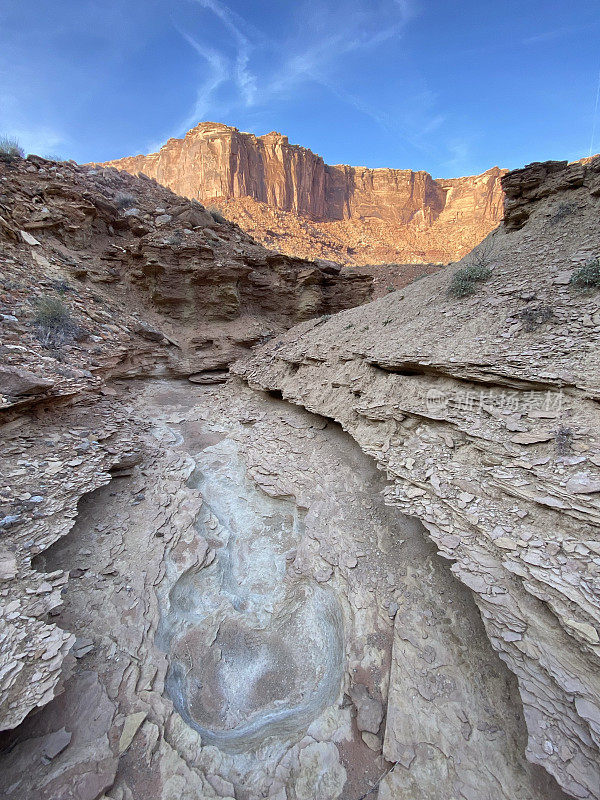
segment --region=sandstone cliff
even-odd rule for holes
[[[502,194],[500,179],[504,171],[494,167],[481,175],[450,180],[435,180],[425,171],[379,169],[325,164],[322,158],[306,148],[290,144],[287,137],[275,132],[258,137],[221,124],[206,122],[190,130],[183,139],[170,139],[157,153],[121,159],[107,163],[135,175],[141,171],[184,196],[223,207],[231,218],[262,241],[269,237],[274,226],[263,218],[271,210],[285,213],[276,229],[278,249],[290,253],[334,258],[349,264],[402,261],[447,261],[464,255],[497,225],[502,216]],[[298,237],[302,223],[298,218],[310,220],[314,233]],[[260,214],[250,205],[236,202],[247,198],[267,206]],[[323,240],[332,237],[341,241],[323,250]]]

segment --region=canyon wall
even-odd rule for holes
[[[600,798],[600,436],[600,347],[597,268],[600,249],[600,158],[586,164],[540,163],[509,173],[503,181],[506,198],[504,222],[461,265],[488,267],[490,276],[459,298],[450,288],[461,272],[442,270],[374,302],[333,316],[322,324],[306,323],[260,348],[234,370],[249,383],[341,424],[389,477],[385,501],[420,521],[455,576],[471,590],[492,647],[516,677],[527,731],[526,758],[554,776],[568,797],[590,800]],[[446,704],[456,688],[435,645],[431,653],[408,632],[402,610],[395,616],[399,670],[409,643],[420,651],[421,664],[434,664],[429,693],[418,692],[427,710],[411,715],[403,708],[397,719],[389,707],[383,755],[397,766],[383,779],[378,798],[493,798],[481,783],[469,791],[464,762],[441,742],[439,719],[448,719]],[[462,733],[468,740],[477,723]]]
[[[505,171],[495,167],[478,176],[438,181],[424,171],[382,169],[326,164],[320,156],[301,146],[290,144],[287,137],[275,132],[258,137],[225,125],[205,122],[190,130],[183,139],[171,139],[156,153],[125,158],[106,163],[134,174],[142,172],[184,196],[223,207],[235,221],[262,241],[278,226],[245,206],[241,209],[233,201],[250,198],[280,212],[288,212],[293,216],[284,220],[273,246],[279,244],[281,250],[290,254],[334,257],[346,263],[369,263],[374,257],[390,261],[403,257],[410,261],[449,260],[465,254],[498,224],[502,216],[503,195],[500,180]],[[354,246],[354,253],[345,252],[342,242],[330,252],[318,240],[328,233],[345,239],[342,231],[321,226],[349,221],[358,224],[365,235]],[[291,234],[297,223],[294,217],[305,217],[317,226],[303,250]],[[381,226],[392,226],[392,235],[380,254],[371,246],[372,253],[360,258],[366,246],[386,238]],[[406,238],[408,232],[418,239],[397,253],[391,241]]]
[[[143,172],[183,196],[208,202],[213,199],[250,196],[283,209],[321,218],[326,214],[325,201],[325,165],[322,159],[307,149],[288,143],[287,137],[274,132],[258,138],[222,124],[202,123],[187,133],[184,139],[171,139],[156,153],[121,159],[107,164],[132,173]]]
[[[454,270],[443,270],[366,305],[370,282],[330,263],[308,262],[267,251],[236,227],[145,177],[31,157],[0,165],[0,601],[0,796],[9,800],[139,800],[335,800],[427,798],[435,800],[600,800],[600,317],[593,280],[583,292],[571,278],[592,274],[600,248],[600,160],[583,166],[553,161],[508,174],[504,223],[462,265],[488,266],[490,275],[463,297],[448,293]]]

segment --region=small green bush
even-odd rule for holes
[[[555,444],[557,456],[562,457],[566,457],[570,455],[572,451],[572,445],[574,437],[573,431],[568,427],[561,425],[555,433]]]
[[[17,140],[6,137],[0,137],[0,161],[7,163],[11,163],[24,156],[24,152]]]
[[[460,298],[474,294],[477,288],[477,284],[490,278],[492,273],[490,268],[486,265],[482,264],[473,264],[456,271],[453,276],[448,290],[449,294],[455,297]]]
[[[573,273],[570,280],[570,284],[581,291],[590,293],[600,289],[600,258],[596,258],[591,259]]]
[[[81,336],[81,329],[72,320],[69,308],[60,298],[49,296],[41,296],[35,303],[35,313],[33,321],[37,337],[42,344],[53,349],[58,349],[63,345]]]
[[[214,221],[220,224],[223,224],[227,222],[226,218],[224,217],[216,206],[212,205],[207,208],[207,209],[211,215]]]
[[[115,204],[120,210],[124,210],[132,207],[135,205],[136,199],[133,195],[128,193],[122,192],[117,192],[114,197]]]
[[[466,265],[454,273],[448,289],[448,294],[458,298],[462,298],[474,294],[477,289],[477,284],[487,280],[491,277],[492,273],[490,265],[493,261],[494,251],[494,241],[489,238],[483,241],[478,248],[470,253]]]

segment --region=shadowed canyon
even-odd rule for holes
[[[276,133],[258,138],[219,124],[203,123],[154,154],[101,165],[16,155],[0,164],[0,796],[16,800],[600,800],[600,159],[536,163],[510,172],[496,168],[476,177],[436,181],[425,172],[333,166]],[[458,260],[394,291],[382,292],[363,265]]]

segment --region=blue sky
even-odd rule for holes
[[[257,134],[277,130],[323,156],[326,162],[429,170],[436,178],[478,173],[494,165],[514,168],[534,160],[574,158],[600,151],[600,118],[592,141],[600,64],[600,3],[596,0],[335,0],[227,0],[0,0],[0,133],[16,136],[27,151],[84,161],[109,159],[153,150],[203,120],[223,122]]]

